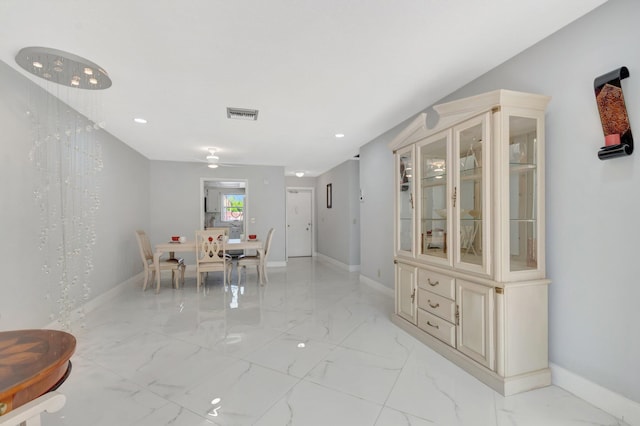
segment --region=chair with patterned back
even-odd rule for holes
[[[153,254],[150,242],[145,232],[141,230],[136,231],[136,236],[139,247],[141,258],[143,262],[145,276],[143,286],[143,291],[145,290],[149,280],[153,281],[155,278],[155,272],[156,272],[153,260]],[[160,259],[160,272],[164,270],[172,270],[172,284],[174,288],[178,288],[178,276],[177,272],[180,272],[180,279],[184,285],[184,274],[186,266],[182,258],[172,258],[168,259]]]
[[[223,284],[225,285],[230,278],[232,267],[231,261],[226,254],[226,242],[228,238],[226,228],[213,228],[215,229],[202,230],[196,231],[195,241],[196,247],[196,262],[197,290],[199,293],[203,273],[219,271],[223,272]]]
[[[264,254],[262,257],[259,252],[256,256],[240,256],[237,261],[238,273],[238,280],[240,280],[241,273],[240,272],[240,268],[243,267],[245,271],[245,278],[246,276],[246,266],[256,266],[260,283],[263,285],[267,277],[266,276],[266,260],[269,252],[272,239],[274,232],[274,228],[271,228],[268,232],[266,240],[264,246]]]

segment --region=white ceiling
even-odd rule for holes
[[[63,100],[95,121],[105,121],[106,130],[151,160],[204,161],[207,147],[216,147],[222,163],[284,166],[287,176],[300,169],[315,177],[357,154],[359,147],[417,112],[605,2],[601,0],[135,0],[0,0],[0,59],[27,76],[13,58],[25,46],[43,46],[71,52],[102,66],[110,75],[114,86],[97,94],[70,88],[77,93]],[[258,122],[230,120],[225,117],[227,107],[259,109]],[[134,124],[133,117],[146,117],[148,125]],[[337,139],[335,133],[345,133],[345,138]]]

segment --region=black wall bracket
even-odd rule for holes
[[[625,66],[600,76],[594,80],[594,90],[605,138],[605,146],[600,148],[597,156],[602,160],[624,156],[631,155],[633,151],[633,139],[621,85],[621,80],[629,77],[629,71]]]

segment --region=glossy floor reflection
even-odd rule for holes
[[[188,275],[184,289],[171,290],[168,276],[164,276],[160,295],[134,286],[86,316],[73,330],[79,342],[71,376],[59,390],[67,396],[67,404],[60,412],[43,415],[43,425],[144,426],[173,425],[355,426],[442,425],[504,426],[519,425],[620,425],[613,417],[555,386],[504,398],[390,323],[394,303],[390,295],[359,282],[359,276],[310,258],[290,259],[287,267],[269,269],[269,284],[259,287],[255,271],[250,271],[240,287],[234,274],[232,285],[225,292],[219,276],[211,273],[204,294],[196,294],[194,274]]]

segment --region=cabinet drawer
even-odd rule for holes
[[[455,279],[449,276],[444,275],[425,270],[419,269],[418,274],[418,286],[436,294],[450,299],[455,301]]]
[[[450,322],[455,323],[455,301],[443,297],[429,291],[423,289],[419,289],[418,294],[418,307]]]
[[[418,327],[442,341],[455,348],[456,337],[455,332],[456,332],[455,325],[444,320],[421,309],[418,309]]]

